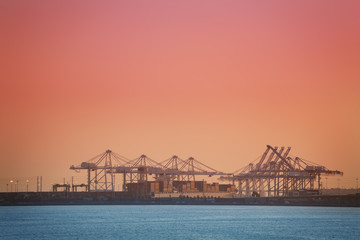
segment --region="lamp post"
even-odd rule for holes
[[[16,180],[15,185],[15,192],[18,192],[18,184],[19,180]]]
[[[28,193],[28,190],[29,180],[26,180],[26,187]]]
[[[12,183],[15,181],[11,180],[10,181],[10,187],[11,191],[9,192],[12,192]]]
[[[327,188],[328,190],[327,184],[327,180],[328,178],[326,176],[325,180],[326,178],[326,195],[327,193]]]

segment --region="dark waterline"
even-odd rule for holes
[[[154,206],[150,205],[130,206],[54,206],[0,207],[0,239],[359,239],[360,233],[360,208],[353,208],[312,207],[264,206]]]

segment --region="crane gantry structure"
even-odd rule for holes
[[[131,164],[129,160],[122,156],[115,153],[110,150],[106,150],[106,151],[96,156],[85,162],[83,162],[77,166],[71,165],[70,169],[78,172],[81,170],[87,170],[87,189],[90,193],[90,191],[114,191],[115,189],[114,180],[114,176],[113,172],[108,170],[112,170],[116,166],[125,166]],[[128,168],[129,172],[132,168]]]
[[[190,156],[187,160],[184,160],[175,155],[174,156],[160,163],[165,167],[164,170],[163,175],[158,178],[163,179],[170,181],[195,181],[195,175],[205,175],[210,177],[216,175],[226,175],[226,173],[221,172],[214,169],[204,164]]]
[[[290,147],[285,150],[285,146],[280,148],[267,145],[266,149],[259,161],[256,163],[251,163],[229,176],[223,176],[219,178],[222,180],[229,180],[234,182],[238,182],[238,189],[240,197],[263,196],[271,197],[286,196],[295,196],[303,194],[319,194],[321,187],[321,175],[343,175],[343,173],[337,170],[334,171],[330,170],[323,166],[305,160],[299,157],[289,157]]]
[[[176,156],[159,163],[143,154],[139,157],[133,160],[131,160],[109,150],[104,152],[77,166],[72,165],[70,169],[78,172],[81,170],[86,170],[87,172],[88,191],[115,191],[115,174],[119,174],[122,175],[123,191],[127,191],[127,183],[145,183],[152,179],[156,181],[165,181],[171,186],[174,181],[195,181],[195,176],[200,175],[204,176],[227,175],[227,174],[216,170],[191,157],[186,160],[183,160]]]
[[[342,175],[343,173],[337,170],[330,170],[325,167],[298,157],[293,157],[289,155],[291,147],[273,147],[268,145],[258,162],[253,162],[241,169],[233,173],[225,173],[210,167],[191,157],[184,160],[175,155],[161,162],[158,162],[144,155],[131,160],[118,154],[108,150],[77,166],[73,165],[69,168],[76,171],[87,170],[87,191],[115,191],[115,175],[122,175],[122,190],[127,192],[129,185],[139,193],[143,194],[148,192],[148,184],[152,181],[163,185],[167,192],[177,189],[186,182],[193,182],[192,188],[197,184],[199,189],[206,189],[206,182],[200,183],[195,183],[195,176],[220,176],[220,180],[227,181],[238,182],[238,193],[240,197],[260,196],[265,197],[293,196],[311,194],[319,194],[321,187],[321,177],[324,175]]]

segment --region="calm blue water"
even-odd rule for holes
[[[0,239],[146,239],[272,239],[360,239],[360,208],[301,207],[250,206],[148,206],[54,206],[0,207]]]

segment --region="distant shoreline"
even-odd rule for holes
[[[168,197],[156,198],[152,197],[144,198],[136,198],[124,192],[94,192],[88,193],[84,192],[78,193],[72,193],[60,192],[56,193],[50,192],[34,192],[30,193],[0,193],[0,206],[42,206],[65,205],[243,205],[266,206],[317,206],[340,207],[360,207],[360,194],[342,195],[325,195],[315,196],[293,197],[258,197],[244,198],[198,197]]]

